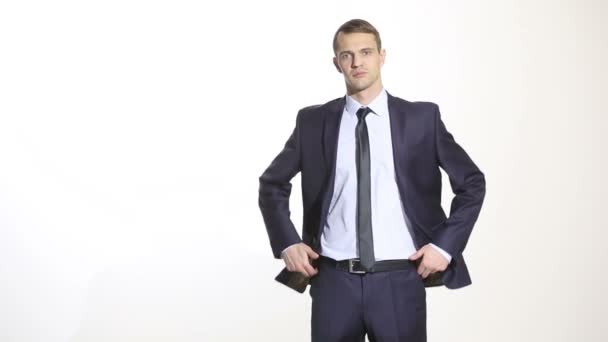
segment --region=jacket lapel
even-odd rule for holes
[[[412,238],[417,249],[423,245],[418,227],[420,222],[417,218],[415,212],[411,207],[405,192],[407,181],[407,172],[412,169],[408,167],[410,154],[413,150],[412,145],[413,145],[412,138],[415,137],[415,125],[412,120],[408,121],[411,116],[407,114],[407,111],[403,103],[402,103],[394,97],[388,94],[388,103],[390,119],[390,124],[396,182],[398,187],[401,200],[409,219],[413,224],[414,229]]]
[[[325,116],[323,127],[323,156],[327,172],[330,172],[331,182],[333,185],[333,179],[335,172],[339,131],[341,119],[345,103],[345,97],[342,97],[328,104],[328,110]]]
[[[313,239],[313,248],[319,250],[320,236],[327,219],[327,215],[330,202],[333,195],[335,177],[337,150],[340,124],[345,102],[345,96],[327,104],[328,107],[323,120],[322,147],[323,158],[325,167],[325,178],[323,196],[321,210],[321,220],[317,234]]]
[[[328,104],[328,109],[324,120],[323,131],[323,156],[327,171],[330,172],[330,184],[333,184],[336,162],[339,131],[341,119],[345,103],[345,96]],[[398,178],[402,174],[401,167],[404,163],[404,159],[407,155],[407,139],[411,136],[407,132],[408,126],[406,122],[406,114],[402,106],[399,105],[398,100],[387,92],[387,97],[390,121],[391,136],[392,142],[394,162]]]
[[[396,98],[387,93],[390,122],[391,137],[393,150],[393,157],[396,173],[396,177],[399,177],[402,173],[401,167],[404,163],[404,159],[407,155],[407,140],[410,136],[407,132],[408,126],[406,120],[406,115],[401,105],[400,107]]]
[[[336,162],[340,123],[345,103],[345,96],[329,103],[324,120],[323,127],[323,156],[326,168],[326,189],[323,201],[319,233],[313,243],[318,243],[320,234],[327,218],[327,211],[333,194],[335,178]],[[387,92],[387,96],[393,152],[394,166],[401,199],[405,206],[408,206],[407,200],[404,196],[403,190],[401,185],[404,180],[403,168],[407,162],[407,139],[412,135],[407,133],[407,129],[414,129],[407,126],[405,109],[400,104],[398,100]]]

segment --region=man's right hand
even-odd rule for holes
[[[318,273],[318,270],[311,265],[310,259],[316,259],[320,256],[315,252],[307,245],[304,243],[298,243],[288,247],[281,253],[281,257],[284,261],[288,270],[293,272],[294,271],[299,272],[308,277],[312,277]]]

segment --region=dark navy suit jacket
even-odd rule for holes
[[[447,130],[441,119],[438,105],[428,102],[410,102],[388,94],[388,103],[396,179],[401,199],[414,231],[413,239],[417,250],[431,241],[453,257],[445,271],[435,273],[425,279],[425,286],[444,286],[453,289],[463,287],[472,283],[462,254],[481,209],[485,193],[485,176]],[[298,112],[295,128],[282,150],[260,177],[259,204],[275,258],[279,258],[283,249],[295,243],[303,242],[320,253],[320,238],[327,216],[329,204],[333,194],[339,126],[346,99],[342,97],[321,105],[303,108]],[[300,171],[303,205],[303,223],[301,239],[290,218],[289,199],[291,191],[291,179]],[[441,206],[441,195],[442,181],[439,166],[447,173],[454,196],[448,219]]]

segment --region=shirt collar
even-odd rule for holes
[[[386,114],[388,111],[388,100],[386,91],[383,88],[380,93],[376,96],[368,106],[373,112],[375,114],[379,116]],[[355,116],[358,109],[364,106],[356,101],[352,96],[346,96],[345,108],[348,113]]]

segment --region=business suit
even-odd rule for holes
[[[445,271],[435,273],[425,279],[425,286],[445,286],[454,290],[472,283],[462,254],[481,208],[485,192],[485,180],[484,175],[446,129],[441,119],[438,107],[432,103],[406,101],[388,94],[388,102],[396,179],[402,203],[415,228],[413,238],[417,248],[432,242],[452,256],[452,260]],[[297,115],[295,128],[282,150],[260,177],[259,202],[274,256],[279,259],[281,251],[292,244],[303,242],[320,252],[320,235],[325,224],[330,200],[333,194],[336,160],[338,131],[345,99],[340,97],[323,105],[304,108]],[[298,234],[290,218],[289,206],[290,180],[301,171],[303,207],[303,218],[302,239]],[[443,168],[449,176],[451,187],[455,194],[448,219],[441,207],[441,174],[438,167]]]

